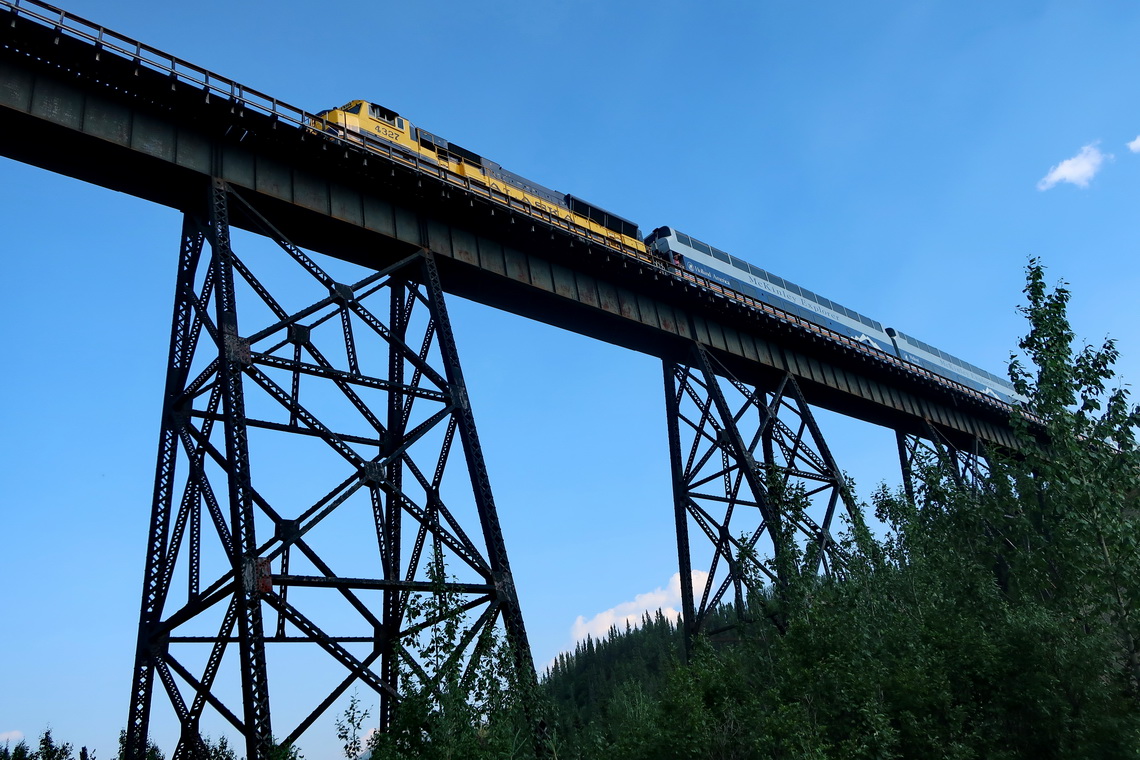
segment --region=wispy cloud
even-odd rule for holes
[[[623,631],[627,623],[636,627],[646,612],[653,612],[660,609],[667,618],[673,620],[679,619],[681,606],[680,573],[674,573],[666,585],[636,596],[633,600],[621,603],[588,619],[579,615],[570,629],[574,643],[584,640],[588,635],[594,638],[603,637],[614,624]],[[708,573],[702,571],[692,571],[693,585],[699,589],[704,583]]]
[[[1111,159],[1113,155],[1101,153],[1096,142],[1084,146],[1076,156],[1067,159],[1052,168],[1037,184],[1037,189],[1041,191],[1047,190],[1062,182],[1068,182],[1084,189],[1100,169],[1106,159]]]
[[[24,739],[24,734],[20,731],[14,730],[12,731],[0,732],[0,745],[17,744]]]
[[[673,574],[666,585],[636,596],[632,601],[623,602],[588,619],[583,616],[578,616],[571,628],[571,643],[561,651],[572,651],[575,645],[588,637],[603,638],[614,624],[623,632],[627,622],[633,627],[639,626],[645,612],[654,613],[659,608],[666,618],[673,621],[680,620],[681,597],[680,572]],[[709,575],[706,571],[694,570],[691,575],[695,593],[698,597]],[[553,657],[540,668],[540,672],[550,671],[558,657]]]
[[[1136,153],[1140,152],[1140,136],[1136,136],[1138,137],[1127,143],[1127,146],[1131,152]]]

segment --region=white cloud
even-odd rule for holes
[[[14,730],[12,731],[0,732],[0,745],[17,744],[24,739],[24,734],[20,731]]]
[[[639,626],[645,612],[654,613],[659,608],[666,618],[675,621],[679,620],[681,606],[680,573],[674,573],[666,585],[649,592],[637,595],[632,601],[624,602],[597,614],[587,620],[584,616],[578,616],[571,628],[572,642],[561,651],[571,652],[577,643],[586,639],[587,635],[595,639],[604,638],[613,625],[624,631],[627,620],[632,627]],[[695,595],[698,599],[708,576],[707,571],[694,570],[691,575]],[[558,657],[553,657],[540,668],[540,672],[550,671]]]
[[[1077,155],[1063,161],[1050,169],[1046,176],[1037,183],[1038,190],[1043,191],[1050,189],[1060,182],[1068,182],[1084,189],[1100,169],[1106,159],[1112,160],[1112,154],[1102,154],[1095,142],[1083,147]]]
[[[1140,152],[1140,136],[1136,136],[1138,137],[1126,144],[1131,152],[1136,153]]]
[[[659,609],[669,620],[678,620],[681,616],[679,610],[681,606],[680,573],[674,573],[667,585],[636,596],[632,601],[624,602],[595,615],[588,620],[581,616],[576,619],[571,629],[572,638],[575,643],[584,640],[588,635],[594,638],[604,637],[612,626],[616,625],[619,629],[624,630],[627,622],[636,628],[646,612],[652,613]],[[693,571],[692,576],[694,588],[702,588],[708,572]]]

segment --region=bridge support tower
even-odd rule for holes
[[[388,727],[399,700],[412,690],[438,690],[442,677],[468,679],[505,639],[520,688],[533,687],[536,674],[433,256],[422,249],[381,270],[361,269],[341,281],[289,241],[230,188],[216,180],[205,208],[184,220],[127,736],[127,757],[141,760],[146,754],[152,706],[163,692],[182,730],[174,758],[200,757],[204,716],[243,735],[249,760],[267,758],[274,744],[291,744],[355,686],[378,693],[380,728]],[[230,213],[239,213],[275,243],[262,271],[236,255],[231,244]],[[289,708],[271,711],[270,690],[289,684]],[[424,655],[444,637],[447,656]],[[279,283],[286,268],[297,275],[297,282]]]
[[[851,513],[854,506],[847,486],[794,377],[787,373],[767,387],[752,386],[732,377],[705,346],[694,344],[687,364],[664,362],[664,377],[686,650],[699,631],[715,637],[758,614],[770,616],[778,627],[785,623],[767,602],[792,573],[834,573],[842,570],[842,553],[833,536],[833,523],[840,506]]]

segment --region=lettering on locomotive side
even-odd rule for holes
[[[386,139],[393,141],[397,141],[402,134],[397,131],[381,125],[378,125],[374,127],[375,132]]]
[[[534,198],[525,192],[525,189],[516,187],[508,184],[505,189],[495,180],[488,180],[488,188],[492,191],[502,193],[518,201],[532,206],[536,209],[557,218],[569,220],[572,216],[568,210],[544,201]]]
[[[535,200],[531,203],[535,208],[556,217],[563,219],[569,219],[569,213],[564,209],[539,200]]]

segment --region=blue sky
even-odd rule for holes
[[[1052,278],[1072,283],[1074,329],[1088,341],[1119,340],[1124,379],[1140,376],[1140,338],[1137,334],[1139,154],[1128,147],[1140,134],[1140,101],[1135,97],[1140,7],[1130,2],[637,2],[497,3],[201,2],[181,4],[68,0],[67,9],[295,105],[316,110],[363,97],[390,106],[417,124],[551,187],[581,196],[651,228],[668,223],[974,363],[1000,372],[1024,327],[1018,312],[1026,257],[1041,256]],[[7,371],[0,376],[0,596],[6,622],[0,635],[0,737],[36,736],[50,723],[58,737],[111,755],[126,714],[180,218],[169,210],[0,158],[0,332]],[[591,624],[673,600],[668,586],[676,567],[659,362],[453,298],[450,307],[536,659],[543,665]],[[879,481],[899,481],[891,434],[823,414],[823,428],[838,459],[866,495]],[[331,716],[304,745],[310,758],[332,757],[335,751]],[[169,726],[156,719],[155,738],[170,748]]]

